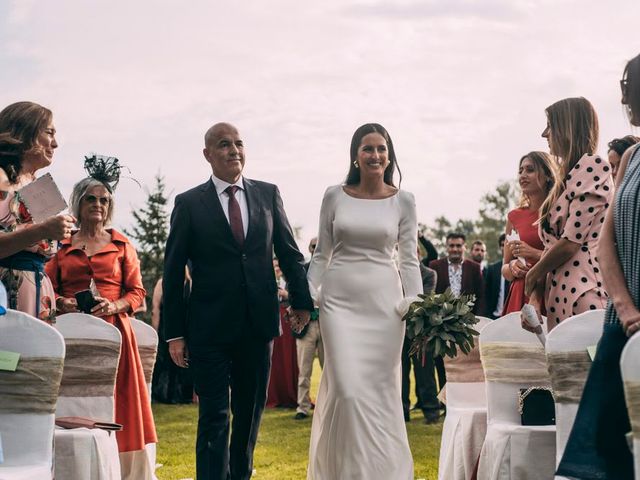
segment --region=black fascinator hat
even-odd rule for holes
[[[89,177],[102,182],[109,192],[113,193],[120,180],[120,175],[122,167],[117,158],[94,154],[91,156],[85,156],[84,167]]]

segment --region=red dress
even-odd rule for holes
[[[295,408],[297,405],[297,389],[299,370],[297,362],[297,354],[295,338],[293,336],[289,325],[285,320],[286,304],[280,303],[280,317],[282,334],[278,337],[274,339],[271,370],[268,388],[267,405],[268,408],[279,407],[286,407]]]
[[[508,212],[508,219],[513,227],[519,234],[520,240],[528,244],[533,248],[540,250],[545,250],[538,233],[538,226],[533,224],[538,220],[538,211],[525,208],[518,208]],[[523,305],[527,303],[529,299],[524,295],[525,283],[524,277],[515,280],[511,283],[508,295],[504,305],[503,315],[513,312],[521,311]],[[527,261],[533,266],[537,261],[533,262],[529,260]]]
[[[139,261],[135,249],[123,235],[112,228],[111,233],[111,242],[89,258],[81,248],[71,245],[71,239],[66,239],[61,242],[60,250],[46,265],[46,273],[50,278],[57,295],[72,299],[76,292],[89,288],[91,278],[93,278],[101,296],[113,301],[122,298],[127,300],[133,311],[141,305],[146,294],[142,284]],[[129,318],[125,312],[111,316],[101,318],[118,328],[122,336],[122,345],[116,380],[115,401],[115,421],[123,425],[123,430],[116,433],[119,452],[143,450],[146,444],[158,442],[147,387],[134,333]]]

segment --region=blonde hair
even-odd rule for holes
[[[104,224],[104,226],[109,225],[113,217],[114,203],[113,194],[110,192],[108,187],[102,182],[91,177],[87,177],[75,184],[70,199],[70,209],[72,214],[76,217],[78,227],[81,223],[80,213],[81,201],[89,190],[97,186],[105,188],[109,194],[109,199],[110,199]]]
[[[585,154],[594,154],[597,150],[599,134],[599,127],[597,115],[591,103],[583,97],[561,99],[544,110],[547,116],[549,132],[551,136],[551,146],[553,150],[553,154],[560,158],[559,167],[559,173],[560,181],[554,185],[542,206],[540,210],[540,219],[544,228],[548,228],[548,219],[551,208],[566,188],[566,179],[568,174]]]
[[[519,169],[524,160],[528,159],[534,164],[536,172],[540,175],[541,174],[546,178],[542,186],[545,200],[553,188],[553,187],[561,181],[558,166],[556,160],[550,155],[545,152],[539,151],[531,151],[522,157],[519,162]],[[530,199],[526,194],[522,193],[521,194],[518,205],[519,208],[528,208],[530,205]]]

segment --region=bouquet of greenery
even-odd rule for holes
[[[474,337],[480,334],[471,327],[479,321],[472,311],[475,301],[475,295],[462,295],[456,298],[449,287],[444,293],[440,294],[431,293],[418,295],[422,299],[412,303],[403,318],[406,322],[407,336],[412,342],[409,355],[418,354],[423,358],[428,353],[434,357],[446,355],[453,358],[457,355],[459,349],[467,355],[474,346]]]

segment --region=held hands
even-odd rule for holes
[[[189,360],[188,353],[184,339],[176,339],[169,342],[169,351],[172,361],[178,366],[182,368],[189,368]]]
[[[300,333],[309,322],[310,320],[310,312],[306,310],[302,310],[292,309],[290,306],[287,310],[287,320],[291,326],[295,333]]]
[[[70,238],[72,229],[76,223],[76,219],[71,215],[61,214],[48,219],[41,224],[43,238],[54,240],[62,240],[68,238]]]

